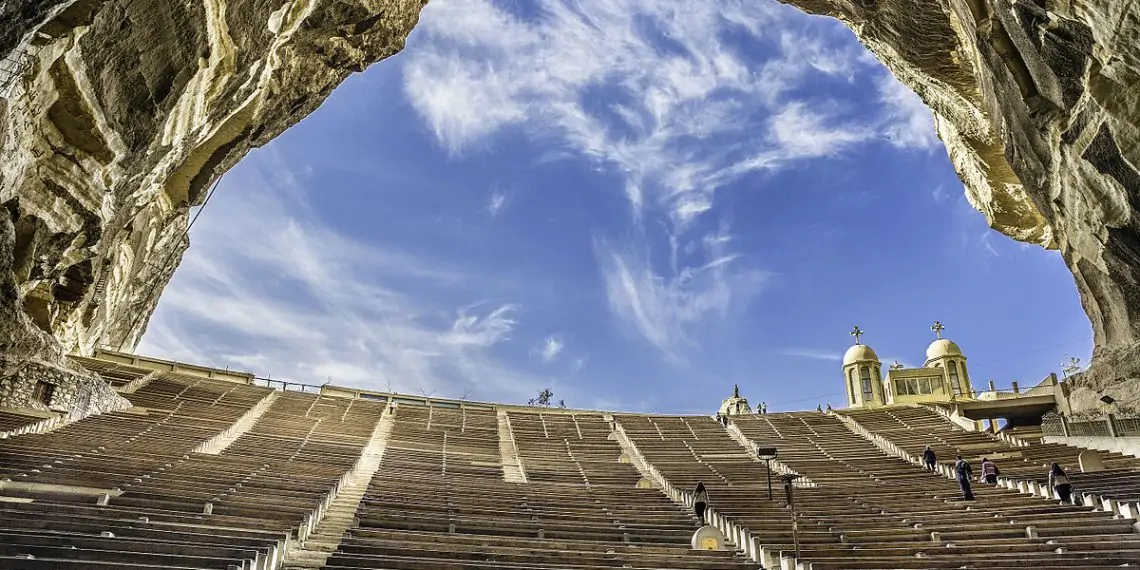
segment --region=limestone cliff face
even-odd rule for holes
[[[345,77],[401,50],[425,0],[0,0],[0,116],[0,275],[0,378],[33,359],[59,363],[60,351],[88,353],[98,344],[133,349],[189,241],[185,237],[190,207],[202,203],[212,182],[254,147],[264,144],[313,111]],[[18,81],[6,82],[4,69],[22,68]]]
[[[187,242],[184,236],[189,206],[202,202],[210,183],[254,146],[262,145],[314,109],[345,76],[398,51],[417,18],[423,0],[170,0],[159,10],[148,0],[0,0],[0,54],[29,65],[26,79],[0,93],[0,200],[8,211],[0,219],[0,375],[27,357],[51,359],[60,349],[87,352],[97,343],[132,348]],[[1093,327],[1097,349],[1093,368],[1076,381],[1086,390],[1128,395],[1140,382],[1140,136],[1140,3],[1122,0],[783,0],[806,11],[840,18],[903,81],[928,103],[972,204],[985,214],[992,227],[1014,238],[1060,250],[1074,277]]]
[[[1079,401],[1091,405],[1088,392],[1115,393],[1117,398],[1131,400],[1140,395],[1140,249],[1140,47],[1140,5],[1126,0],[781,0],[808,11],[838,17],[906,84],[913,88],[933,110],[938,131],[963,182],[970,202],[985,215],[991,227],[1016,239],[1060,250],[1073,275],[1094,332],[1096,349],[1092,368],[1075,380]]]

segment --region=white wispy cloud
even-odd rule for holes
[[[496,217],[503,209],[507,205],[508,198],[506,193],[497,189],[492,193],[487,206],[487,211],[492,217]]]
[[[945,189],[944,185],[940,184],[933,189],[931,193],[932,199],[936,202],[940,202],[944,200],[949,196]]]
[[[843,354],[837,351],[822,349],[791,347],[778,349],[773,351],[776,354],[784,356],[841,362],[843,358]]]
[[[934,137],[931,117],[914,94],[900,85],[838,23],[808,17],[795,9],[766,1],[680,2],[673,0],[535,0],[522,6],[489,0],[433,0],[424,10],[416,41],[404,54],[404,94],[444,148],[454,155],[477,151],[496,133],[510,129],[552,148],[543,158],[581,156],[618,175],[636,227],[665,220],[671,245],[670,264],[655,263],[663,254],[641,228],[630,232],[621,240],[600,240],[596,248],[611,311],[668,355],[680,358],[695,329],[727,314],[730,303],[752,296],[765,277],[724,246],[709,252],[699,222],[716,210],[717,190],[752,173],[773,171],[807,160],[840,156],[857,145],[883,138],[898,147],[928,147]],[[861,75],[876,76],[874,110],[858,114],[823,90],[805,93],[802,86],[812,79],[853,82]],[[678,255],[695,248],[700,255]]]
[[[684,361],[684,350],[696,345],[694,333],[713,319],[723,318],[734,303],[741,306],[759,292],[772,275],[764,271],[737,267],[738,256],[727,252],[728,237],[720,233],[705,237],[699,258],[706,261],[697,266],[676,267],[677,252],[674,245],[672,258],[674,267],[666,272],[655,272],[648,251],[612,246],[603,239],[595,243],[611,310],[670,358]]]
[[[933,128],[933,118],[929,109],[913,91],[890,76],[881,76],[875,81],[880,100],[886,110],[885,133],[889,141],[897,147],[924,149],[932,149],[941,144]]]
[[[785,97],[811,75],[845,78],[878,65],[859,48],[835,39],[848,33],[837,24],[804,30],[807,17],[790,7],[748,0],[686,3],[662,0],[597,0],[581,3],[562,0],[537,0],[530,5],[536,16],[527,20],[491,0],[438,0],[427,5],[418,33],[425,35],[406,55],[404,72],[407,97],[445,148],[456,154],[505,127],[520,127],[537,139],[552,140],[624,174],[626,194],[635,211],[654,201],[682,223],[707,210],[715,189],[750,172],[772,168],[787,160],[827,156],[853,142],[886,135],[898,146],[926,146],[933,134],[930,116],[916,96],[880,69],[877,85],[883,107],[882,114],[851,125]],[[758,62],[725,36],[743,33],[772,50],[771,58]]]
[[[993,243],[993,235],[995,232],[987,230],[982,233],[979,237],[979,242],[986,253],[994,257],[1000,257],[1000,254]]]
[[[539,352],[542,361],[548,363],[554,360],[565,348],[565,343],[560,337],[553,335],[547,337],[542,343]]]
[[[138,351],[190,362],[248,369],[260,374],[312,384],[324,383],[456,397],[465,392],[481,399],[521,401],[544,382],[497,359],[495,349],[510,341],[521,309],[515,303],[468,297],[478,289],[478,277],[446,263],[389,247],[354,242],[319,222],[305,204],[304,192],[282,161],[275,160],[272,151],[257,152],[226,178],[193,232],[193,243],[162,299]],[[440,299],[463,299],[450,306]],[[438,294],[419,294],[426,289]]]
[[[587,357],[579,357],[574,359],[570,366],[569,371],[571,373],[577,373],[583,369],[587,361]]]

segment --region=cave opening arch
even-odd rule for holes
[[[232,9],[227,16],[196,5],[160,19],[122,1],[45,0],[31,9],[9,14],[0,30],[0,52],[18,64],[25,53],[38,60],[24,93],[55,93],[45,100],[6,99],[1,139],[6,157],[0,193],[10,213],[5,222],[4,286],[19,297],[6,296],[5,366],[61,354],[59,340],[84,350],[100,339],[112,344],[134,345],[143,330],[115,315],[152,311],[155,301],[142,292],[171,278],[160,263],[136,263],[143,250],[159,257],[182,254],[186,211],[170,200],[201,201],[206,187],[253,148],[264,144],[317,107],[345,77],[399,51],[418,18],[421,1],[315,3],[306,11],[290,10],[294,1],[265,7],[265,13]],[[1136,8],[1118,3],[895,0],[870,4],[832,0],[788,1],[804,11],[839,18],[903,82],[928,104],[971,203],[984,214],[991,227],[1015,239],[1059,250],[1072,273],[1095,336],[1096,360],[1085,380],[1098,391],[1118,379],[1134,376],[1140,321],[1136,285],[1140,243],[1136,238],[1134,197],[1140,190],[1136,147],[1121,142],[1137,139],[1136,116],[1127,102],[1137,81],[1127,27],[1104,24],[1129,20]],[[113,206],[93,216],[75,216],[75,210],[43,223],[32,222],[51,209],[30,197],[55,193],[81,204],[94,204],[110,192]],[[63,283],[62,294],[72,301],[47,308],[50,314],[68,313],[47,335],[34,321],[23,298],[31,291],[53,301],[56,283]],[[61,142],[83,151],[83,156],[55,169],[42,166]],[[110,98],[131,81],[145,83],[149,98]],[[27,117],[53,122],[59,137],[24,137],[36,127]],[[146,107],[178,119],[159,125],[131,105]],[[30,249],[24,236],[46,233],[65,236]],[[211,47],[210,36],[224,25],[235,41]],[[121,34],[116,26],[127,19],[149,34]],[[221,68],[251,70],[238,80],[208,71]],[[204,95],[220,93],[225,105],[201,105]],[[114,299],[95,299],[109,288],[123,293]],[[140,284],[137,288],[110,286],[123,281]],[[125,257],[137,271],[120,270]],[[172,49],[151,50],[155,41]],[[134,231],[150,224],[158,231]]]

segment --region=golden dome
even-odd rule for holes
[[[844,355],[843,362],[844,366],[861,361],[879,361],[878,356],[872,348],[866,345],[860,344],[856,344],[849,348]]]
[[[947,339],[937,339],[929,345],[926,351],[926,359],[928,361],[947,356],[963,356],[962,352],[957,344]]]

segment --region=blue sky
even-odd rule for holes
[[[843,403],[840,361],[855,323],[884,360],[920,366],[936,318],[968,356],[975,387],[1037,381],[1069,354],[1088,360],[1092,333],[1059,254],[1015,242],[987,229],[982,215],[969,206],[923,104],[885,70],[842,25],[765,0],[707,2],[601,0],[510,2],[483,0],[432,0],[404,52],[348,79],[319,109],[264,148],[254,151],[224,177],[192,233],[192,246],[161,301],[138,352],[197,363],[244,368],[265,376],[439,396],[522,403],[547,385],[570,406],[681,413],[712,412],[737,382],[744,395],[777,411]]]

